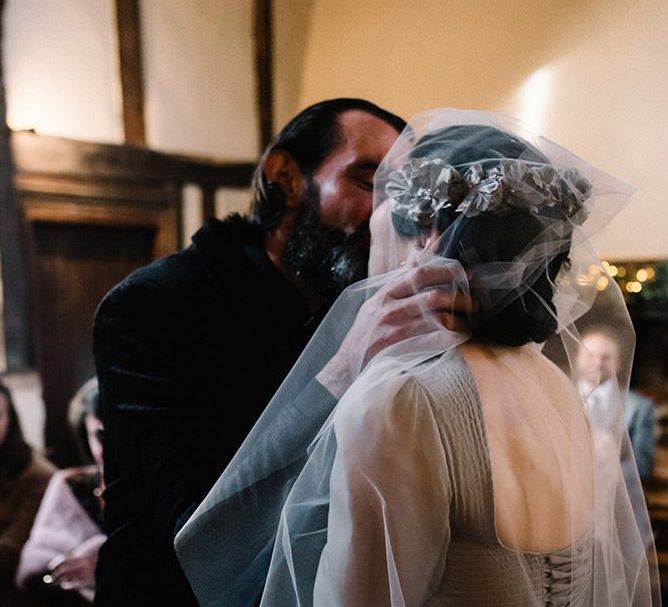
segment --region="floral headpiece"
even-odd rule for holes
[[[385,189],[393,213],[423,226],[431,226],[438,212],[450,210],[472,217],[484,212],[502,213],[519,208],[536,214],[547,207],[559,210],[578,225],[583,223],[588,215],[584,203],[591,193],[592,187],[589,181],[573,168],[560,171],[550,165],[531,163],[522,160],[504,159],[491,169],[486,169],[480,164],[471,164],[463,175],[451,165],[438,158],[412,158],[399,170],[392,171]]]

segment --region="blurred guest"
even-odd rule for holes
[[[0,383],[0,606],[5,607],[15,607],[29,604],[27,595],[15,586],[15,577],[21,549],[28,538],[38,508],[54,469],[50,463],[32,449],[25,441],[11,395],[7,387]]]
[[[106,537],[101,530],[101,480],[102,458],[101,435],[102,425],[98,416],[98,386],[96,378],[92,378],[81,387],[70,404],[69,418],[75,430],[83,439],[80,450],[94,465],[69,468],[56,472],[50,482],[38,511],[29,539],[22,552],[16,582],[27,589],[37,604],[58,607],[85,605],[92,603],[95,589],[94,574],[99,549]]]
[[[592,413],[598,408],[605,408],[609,400],[609,393],[613,388],[612,378],[618,371],[620,355],[618,338],[610,328],[596,326],[589,329],[582,334],[582,344],[577,357],[578,383],[580,391]],[[624,415],[639,476],[644,481],[648,479],[652,472],[655,444],[653,402],[647,398],[630,389],[625,404]]]

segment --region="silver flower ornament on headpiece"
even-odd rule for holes
[[[575,224],[582,224],[586,218],[587,212],[584,203],[591,193],[591,184],[574,167],[561,172],[551,165],[532,163],[520,160],[504,159],[496,166],[486,169],[480,164],[472,164],[463,175],[454,167],[437,158],[412,158],[399,170],[392,171],[385,189],[393,213],[426,227],[431,225],[438,213],[449,208],[470,218],[484,212],[503,213],[519,208],[536,214],[548,207],[560,211]]]
[[[456,208],[464,197],[468,188],[460,174],[453,166],[446,165],[441,159],[415,158],[410,160],[401,170],[392,171],[385,189],[392,206],[392,211],[422,226],[431,225],[433,219],[439,211],[449,208]]]

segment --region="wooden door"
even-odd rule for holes
[[[76,202],[73,206],[56,200],[32,199],[29,195],[23,202],[28,231],[32,312],[37,364],[41,377],[46,414],[45,421],[45,443],[48,456],[61,467],[78,463],[78,449],[68,423],[68,406],[73,394],[95,371],[92,350],[92,324],[96,308],[107,291],[135,269],[176,248],[175,208],[150,208],[127,205]]]
[[[108,226],[38,222],[32,225],[33,253],[33,294],[38,366],[41,371],[44,401],[46,405],[45,443],[53,459],[62,465],[75,463],[77,458],[76,444],[72,444],[67,419],[68,403],[77,388],[95,372],[92,351],[91,329],[96,308],[105,293],[131,271],[151,261],[155,231],[145,227],[127,226]]]

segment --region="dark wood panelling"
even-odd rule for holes
[[[178,221],[176,206],[166,197],[166,204],[137,206],[131,202],[99,204],[95,203],[74,202],[55,197],[49,198],[25,193],[23,203],[25,216],[29,231],[33,224],[44,223],[60,224],[65,226],[74,224],[92,226],[149,230],[153,234],[150,259],[156,259],[178,249],[178,235],[177,231]],[[122,257],[124,252],[118,248],[112,248],[110,254]],[[37,243],[32,242],[31,250]],[[32,236],[31,230],[28,236]]]
[[[141,148],[84,142],[20,132],[11,134],[12,152],[17,168],[22,174],[31,176],[44,175],[59,179],[71,179],[75,178],[102,183],[132,183],[139,182],[149,185],[195,183],[207,188],[228,187],[248,187],[255,165],[247,162],[217,162],[212,160],[166,154]]]
[[[637,337],[634,361],[634,371],[631,384],[652,397],[655,402],[668,404],[668,314],[664,311],[646,311],[636,314],[632,309],[631,314]]]
[[[151,261],[154,257],[156,230],[146,226],[51,222],[36,220],[31,222],[33,253],[32,261],[37,343],[37,357],[42,379],[42,394],[46,407],[45,440],[48,454],[60,465],[71,465],[77,463],[78,452],[66,419],[69,402],[76,388],[95,373],[92,352],[91,328],[96,307],[106,292],[132,270]]]
[[[19,181],[24,183],[21,195],[29,255],[32,313],[37,364],[42,382],[42,395],[46,406],[45,441],[47,452],[54,462],[62,466],[76,464],[78,453],[67,422],[67,411],[70,399],[78,387],[94,373],[91,337],[92,322],[95,309],[105,293],[131,271],[178,248],[178,203],[171,188],[157,188],[149,195],[147,185],[143,190],[137,185],[127,191],[110,186],[108,199],[103,197],[105,184],[89,184],[84,188],[75,187],[73,195],[65,193],[67,182],[60,180],[53,193],[48,192],[44,178],[33,183],[24,175]],[[96,196],[88,198],[84,195],[89,186]],[[139,196],[122,198],[123,193]]]
[[[207,219],[211,217],[215,217],[215,190],[211,188],[202,188],[202,204],[203,218]]]

